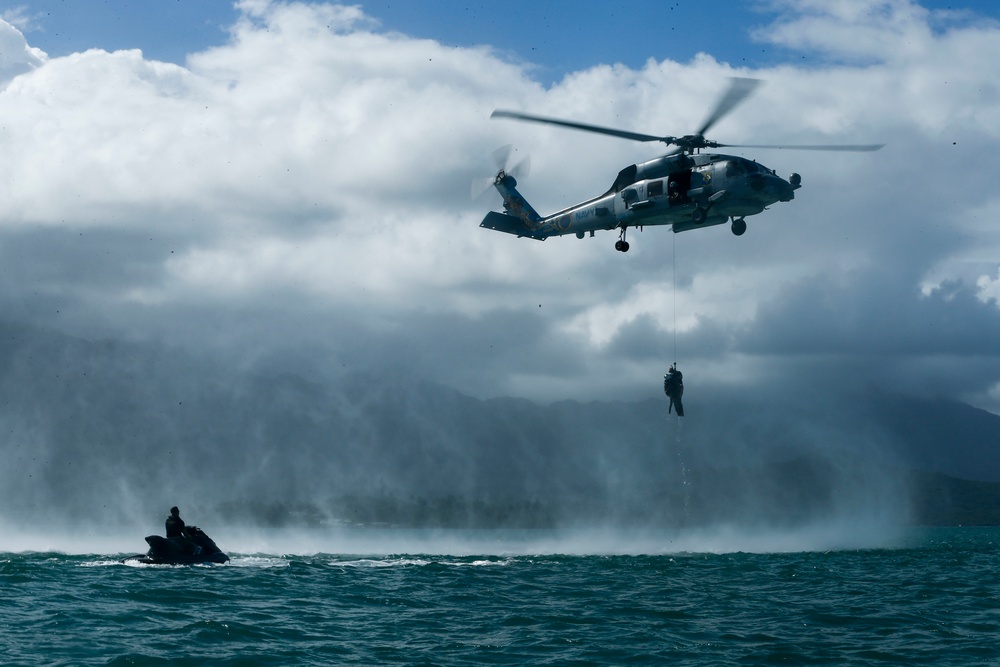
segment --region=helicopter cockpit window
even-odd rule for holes
[[[727,177],[739,177],[745,173],[743,166],[740,162],[736,161],[728,161],[726,168],[726,173],[725,171]]]
[[[656,181],[650,181],[647,186],[647,198],[657,197],[663,195],[663,180],[658,180]]]

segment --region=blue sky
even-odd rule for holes
[[[542,401],[661,397],[660,379],[675,345],[688,377],[704,387],[814,387],[814,378],[848,372],[862,384],[906,390],[930,387],[1000,413],[1000,199],[1000,22],[996,5],[905,0],[770,0],[765,3],[580,2],[554,12],[541,3],[371,3],[358,8],[315,2],[177,0],[139,3],[0,2],[0,308],[8,316],[86,337],[157,341],[250,364],[284,364],[311,377],[346,369],[403,367],[477,396],[515,395]],[[489,117],[494,108],[510,108],[643,132],[681,134],[694,130],[734,73],[767,82],[712,130],[712,139],[734,143],[886,143],[876,154],[744,151],[781,175],[802,174],[796,197],[753,218],[746,234],[735,238],[725,226],[675,235],[662,228],[629,231],[630,252],[614,252],[614,233],[534,243],[478,228],[497,198],[469,201],[469,184],[492,173],[491,152],[508,143],[531,155],[531,172],[518,186],[539,212],[549,213],[606,191],[620,169],[662,153],[661,147]]]
[[[737,67],[766,67],[782,63],[812,61],[815,54],[796,52],[754,39],[754,31],[774,21],[781,11],[766,0],[719,3],[659,0],[587,0],[566,4],[518,0],[483,2],[468,0],[443,0],[416,2],[383,1],[358,3],[369,17],[378,22],[377,30],[394,31],[455,46],[488,45],[512,59],[533,64],[532,75],[546,84],[556,81],[568,73],[600,64],[620,63],[639,69],[648,59],[688,61],[701,51]],[[228,31],[239,15],[231,0],[192,0],[73,2],[47,0],[0,3],[5,15],[24,21],[31,43],[54,57],[91,48],[112,50],[140,48],[148,58],[183,64],[187,54],[225,43]],[[952,24],[949,15],[967,20],[969,14],[987,19],[1000,20],[1000,4],[989,0],[923,0],[922,7],[942,13],[934,23],[939,29]]]

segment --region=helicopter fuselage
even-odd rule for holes
[[[544,217],[539,216],[516,190],[516,180],[501,171],[494,184],[504,199],[505,214],[490,213],[480,226],[540,240],[574,233],[579,239],[598,230],[623,230],[616,249],[627,250],[624,233],[628,227],[670,225],[675,232],[721,224],[732,220],[732,232],[740,236],[746,229],[745,217],[758,214],[774,203],[791,201],[802,180],[796,173],[786,180],[757,162],[736,156],[713,154],[688,154],[674,153],[628,167],[620,172],[611,188],[603,195]]]
[[[731,147],[737,148],[869,152],[881,149],[883,144],[824,144],[820,145],[738,144],[722,143],[706,138],[705,133],[750,95],[759,86],[760,80],[736,77],[719,99],[697,132],[681,136],[648,134],[508,110],[494,110],[490,117],[535,122],[642,142],[659,142],[676,147],[675,151],[649,161],[623,168],[606,194],[545,217],[539,216],[516,190],[516,181],[502,167],[492,182],[503,198],[505,213],[489,212],[479,226],[507,233],[543,240],[550,236],[574,234],[581,238],[598,230],[620,229],[616,250],[624,252],[630,248],[624,237],[628,228],[670,224],[674,232],[721,224],[731,219],[733,234],[740,235],[746,231],[745,217],[760,213],[773,203],[791,201],[801,184],[801,177],[793,172],[787,181],[757,162],[736,156],[706,153],[701,150]]]

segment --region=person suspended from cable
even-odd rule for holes
[[[676,413],[678,417],[683,417],[684,413],[683,406],[681,401],[684,389],[683,384],[683,375],[676,367],[676,361],[664,376],[664,391],[671,401],[668,407],[668,415],[672,409],[676,409]]]

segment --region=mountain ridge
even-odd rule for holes
[[[685,399],[689,415],[682,419],[666,414],[666,400],[537,403],[519,398],[478,399],[404,371],[347,373],[323,383],[292,374],[249,372],[154,344],[86,340],[22,325],[0,321],[0,461],[3,465],[0,518],[35,521],[54,516],[70,521],[141,520],[173,504],[195,505],[241,521],[296,515],[352,523],[452,525],[558,525],[588,523],[682,525],[727,522],[800,522],[817,516],[887,514],[901,521],[970,523],[999,520],[1000,417],[960,403],[867,392],[861,396],[774,392],[766,402],[725,388],[691,385]]]

